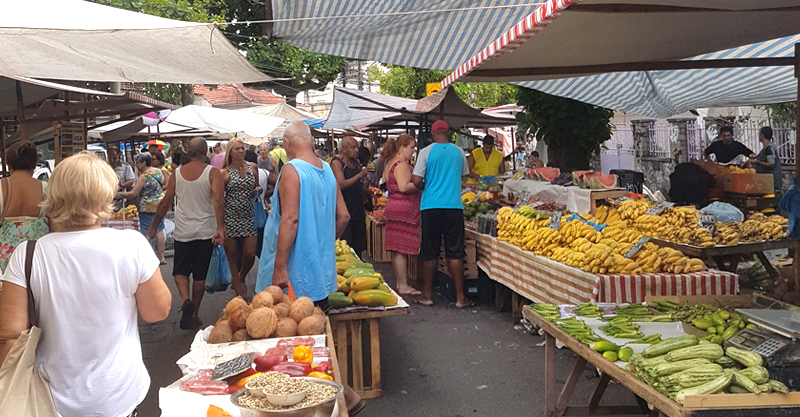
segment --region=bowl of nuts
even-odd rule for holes
[[[317,378],[301,377],[294,377],[274,372],[268,372],[249,380],[249,388],[260,389],[261,396],[255,395],[248,389],[240,390],[231,395],[231,401],[240,408],[240,417],[328,417],[332,414],[336,400],[343,394],[343,387],[340,383]],[[266,395],[271,395],[287,397],[299,393],[304,393],[304,397],[292,405],[282,405],[273,403]]]

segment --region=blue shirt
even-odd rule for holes
[[[324,163],[321,169],[302,160],[294,159],[286,163],[296,169],[300,180],[299,221],[296,239],[291,248],[287,265],[289,281],[297,297],[309,297],[313,302],[325,299],[337,289],[335,250],[337,182],[329,165]],[[256,287],[256,293],[271,285],[277,248],[278,236],[281,218],[278,185],[271,199],[272,209],[264,229],[263,249],[260,261]]]
[[[413,175],[425,178],[425,186],[421,200],[420,210],[439,209],[463,209],[463,204],[461,198],[462,175],[469,174],[467,160],[462,150],[454,144],[433,143],[419,152]]]

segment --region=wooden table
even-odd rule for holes
[[[329,349],[329,360],[333,369],[333,377],[335,381],[340,382],[345,381],[342,378],[340,366],[337,356],[330,318],[326,316],[325,320],[326,330],[326,345]],[[337,404],[339,411],[338,417],[349,417],[349,415],[344,396],[343,394],[337,400]]]
[[[359,311],[335,314],[329,316],[337,353],[338,367],[341,374],[341,381],[348,384],[363,398],[377,398],[382,396],[381,384],[380,341],[380,318],[409,314],[408,308],[396,308],[394,309]],[[362,333],[365,328],[368,333],[367,341],[369,345],[365,350]],[[370,365],[368,374],[364,366],[366,353]]]
[[[675,243],[655,238],[652,238],[650,241],[661,247],[669,247],[680,251],[685,255],[702,259],[707,263],[714,261],[719,269],[735,273],[742,256],[755,254],[772,278],[779,277],[779,273],[776,269],[766,257],[764,251],[768,250],[783,249],[789,249],[793,250],[797,245],[797,241],[786,239],[774,240],[752,243],[742,243],[732,246],[724,246],[700,247]],[[799,271],[800,262],[795,262],[795,270],[796,278]]]
[[[683,407],[654,389],[628,371],[607,360],[600,354],[563,331],[537,313],[528,308],[523,308],[523,316],[545,331],[545,417],[593,415],[646,414],[653,416],[686,417],[692,416],[703,417],[732,417],[736,416],[783,417],[800,415],[800,392],[792,392],[788,394],[734,394],[698,396],[688,396]],[[588,362],[602,373],[588,404],[582,406],[569,405],[569,401],[582,377],[582,373]],[[618,381],[643,400],[639,406],[598,406],[611,379]],[[577,356],[574,366],[560,393],[556,395],[556,339],[572,350]]]

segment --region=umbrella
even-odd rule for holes
[[[159,140],[154,139],[147,142],[146,144],[148,148],[151,146],[157,146],[159,151],[160,150],[164,150],[169,147],[167,146],[169,145],[164,142]]]

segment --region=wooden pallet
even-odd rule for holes
[[[376,221],[375,219],[371,219],[369,229],[367,235],[367,251],[372,263],[382,263],[391,262],[393,254],[385,249],[385,223]]]

